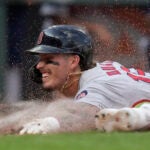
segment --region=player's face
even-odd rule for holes
[[[42,80],[43,86],[45,89],[56,90],[60,90],[64,84],[68,75],[69,72],[72,72],[71,64],[71,60],[72,60],[71,56],[67,55],[59,54],[40,54],[39,56],[40,58],[38,63],[36,67],[42,74]]]

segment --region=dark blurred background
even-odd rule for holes
[[[53,99],[53,93],[49,92],[43,91],[40,86],[29,80],[28,75],[28,68],[36,61],[35,57],[26,55],[25,50],[34,46],[40,31],[48,26],[56,24],[70,24],[79,25],[87,28],[92,36],[95,45],[94,52],[95,60],[99,61],[110,60],[117,61],[128,67],[140,68],[146,71],[150,70],[150,0],[108,0],[110,1],[102,0],[0,0],[0,99],[7,101],[12,101],[38,99],[49,100]]]

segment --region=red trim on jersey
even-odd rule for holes
[[[122,74],[117,70],[113,70],[115,71],[105,72],[110,76],[120,74]]]
[[[104,66],[106,67],[101,66],[102,69],[105,70],[116,70],[115,67],[110,67],[112,66],[108,67],[110,66]]]
[[[121,66],[121,69],[127,72],[129,72],[131,71],[127,68],[123,66]]]
[[[143,100],[140,100],[134,103],[131,107],[135,107],[141,103],[148,102],[150,103],[150,100],[146,99],[141,99]]]
[[[137,69],[137,71],[139,75],[143,75],[144,77],[145,73],[143,70],[139,69]]]
[[[145,72],[140,69],[136,69],[136,70],[138,74],[138,75],[131,73],[129,69],[123,66],[121,66],[121,69],[127,72],[127,75],[133,79],[137,81],[141,80],[142,81],[149,83],[150,83],[150,78],[146,77],[145,76]]]
[[[113,66],[112,63],[100,63],[100,66]]]
[[[148,78],[140,77],[139,80],[149,83],[150,83],[150,79]]]
[[[139,77],[136,75],[130,74],[132,73],[127,72],[127,75],[133,79],[137,81],[139,80]]]
[[[128,77],[129,76],[135,80],[138,81],[140,80],[145,82],[150,83],[150,78],[147,78],[143,76],[143,77],[135,75],[132,74],[128,72],[127,75],[128,73]]]

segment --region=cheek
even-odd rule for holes
[[[55,71],[58,73],[56,74],[67,74],[69,72],[70,68],[69,69],[69,64],[65,63],[61,63],[63,64],[60,64],[60,66],[56,68],[55,67]]]
[[[68,72],[67,70],[63,69],[57,69],[54,73],[54,77],[58,79],[58,80],[62,80],[66,79]]]
[[[53,74],[53,79],[54,77],[56,81],[57,80],[61,82],[65,80],[66,80],[67,75],[68,73],[68,69],[66,65],[64,66],[65,65],[61,66],[60,66],[54,69],[53,68],[52,76]]]
[[[44,88],[59,89],[63,86],[66,81],[68,74],[69,71],[67,70],[69,70],[67,64],[65,65],[55,66],[51,66],[50,71],[49,78],[44,81],[43,82],[43,86]]]

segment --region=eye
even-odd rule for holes
[[[53,64],[54,62],[50,60],[48,60],[47,59],[46,64]]]
[[[47,64],[59,65],[59,62],[56,62],[51,60],[47,60],[46,63]]]

